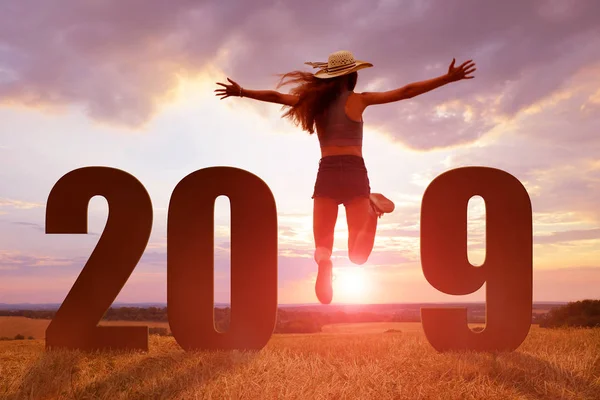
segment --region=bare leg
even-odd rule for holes
[[[361,265],[367,261],[372,251],[374,243],[377,224],[378,214],[372,209],[370,198],[357,198],[346,205],[346,212],[349,235],[348,240],[348,251],[350,261],[356,264]]]
[[[315,287],[316,294],[320,302],[324,304],[331,303],[333,294],[332,287],[332,274],[331,276],[332,264],[331,259],[334,237],[334,231],[338,213],[338,205],[333,199],[316,197],[314,198],[313,221],[313,230],[316,250],[315,248],[314,258],[319,266],[319,270]]]

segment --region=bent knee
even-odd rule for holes
[[[368,258],[369,258],[369,254],[363,254],[351,252],[349,254],[349,258],[351,262],[358,265],[362,265],[367,262]]]

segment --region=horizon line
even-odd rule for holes
[[[380,303],[335,303],[324,305],[320,303],[278,303],[277,306],[321,306],[325,307],[330,306],[373,306],[392,305],[415,304],[485,304],[486,301],[433,301],[426,301],[424,302],[402,302]],[[32,305],[39,306],[50,306],[61,305],[61,302],[48,302],[44,303],[22,302],[7,303],[1,302],[0,306]],[[116,302],[111,304],[110,307],[117,305],[162,305],[167,306],[167,302],[139,301],[141,302]],[[533,301],[532,304],[556,304],[573,302],[586,300],[585,298],[580,300],[566,300],[544,301]],[[214,302],[213,305],[224,305],[231,306],[231,302]]]

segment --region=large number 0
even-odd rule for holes
[[[197,171],[184,178],[175,188],[169,205],[167,239],[167,296],[169,325],[178,343],[185,349],[260,349],[267,344],[275,328],[277,307],[277,217],[275,201],[269,188],[262,180],[246,171],[229,167],[213,167]],[[214,325],[214,200],[221,195],[227,195],[231,205],[231,311],[230,330],[222,333],[216,331]]]
[[[475,333],[467,325],[466,308],[423,308],[421,312],[423,328],[429,342],[439,351],[455,350],[508,351],[516,349],[527,336],[531,323],[532,297],[532,216],[531,203],[526,190],[516,178],[501,170],[485,167],[464,167],[445,172],[431,182],[423,197],[421,215],[421,256],[423,272],[427,280],[437,289],[448,294],[463,295],[475,292],[486,283],[486,327],[481,333]],[[469,199],[478,194],[484,199],[486,207],[486,257],[482,266],[474,267],[469,263],[467,253],[467,207]]]
[[[150,198],[142,184],[133,176],[120,170],[106,167],[86,167],[69,172],[57,182],[49,194],[46,212],[46,233],[87,234],[88,205],[91,198],[97,195],[105,197],[110,208],[106,226],[97,245],[72,288],[46,330],[46,347],[82,349],[89,350],[107,348],[148,349],[148,327],[96,326],[124,285],[137,264],[148,242],[152,225],[152,206]]]

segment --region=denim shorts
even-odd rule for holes
[[[367,170],[363,158],[355,155],[336,155],[321,158],[318,171],[312,198],[319,197],[323,197],[334,199],[337,203],[346,205],[351,201],[357,198],[370,196],[370,185]]]

